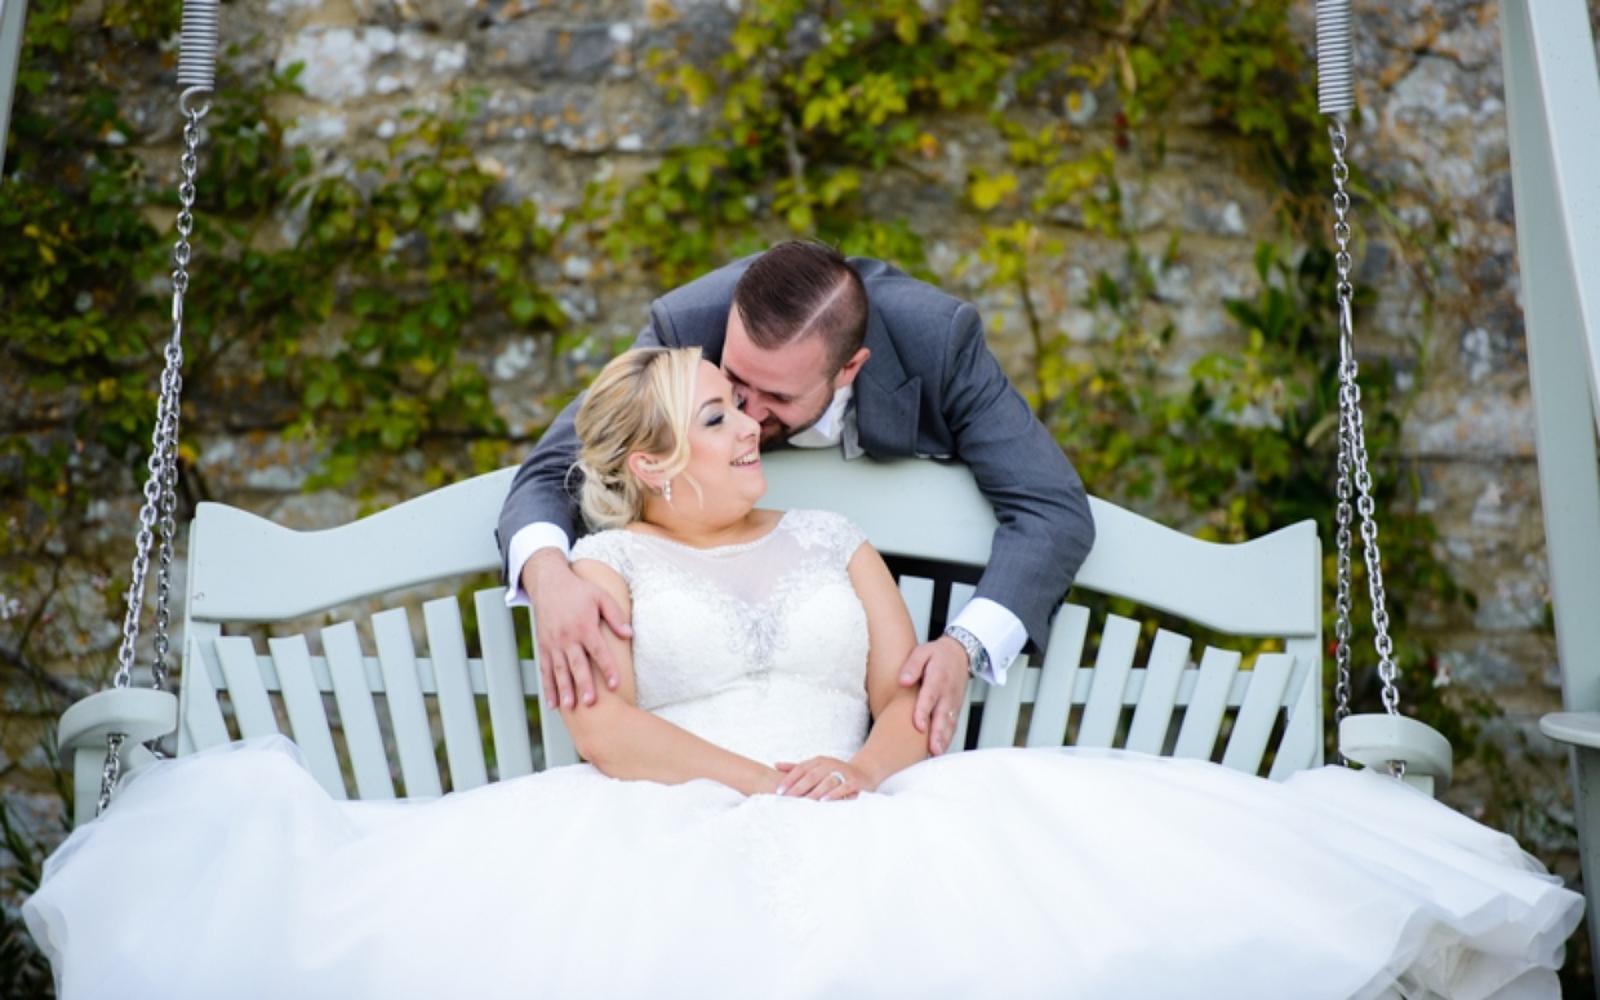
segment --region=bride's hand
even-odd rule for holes
[[[798,763],[778,762],[775,768],[785,776],[776,794],[792,797],[804,797],[825,801],[837,801],[855,798],[862,791],[871,791],[875,787],[867,775],[854,764],[831,757],[819,756]]]
[[[758,774],[750,784],[741,789],[748,796],[777,794],[787,781],[787,777],[777,769],[763,766]]]

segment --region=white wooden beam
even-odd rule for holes
[[[1594,436],[1600,424],[1600,169],[1600,78],[1584,0],[1501,0],[1502,53],[1515,205],[1520,279],[1535,416],[1539,477],[1564,704],[1570,712],[1600,712],[1600,523],[1600,473]],[[1600,750],[1574,744],[1571,763],[1592,949],[1600,953],[1600,797]]]
[[[1600,376],[1600,236],[1600,96],[1594,47],[1583,0],[1502,0],[1502,41],[1522,299],[1535,411],[1539,473],[1566,705],[1571,710],[1600,711],[1600,614],[1600,489],[1595,440]]]
[[[10,118],[26,13],[26,0],[0,0],[0,183],[4,180],[3,168]]]

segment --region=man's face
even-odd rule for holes
[[[743,412],[760,423],[762,446],[786,439],[814,424],[825,413],[837,389],[852,382],[867,354],[865,347],[835,374],[820,336],[805,336],[770,350],[759,347],[750,340],[736,307],[730,310],[722,357],[722,371],[732,384]]]

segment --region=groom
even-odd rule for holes
[[[1030,636],[1042,647],[1049,619],[1093,544],[1094,530],[1083,485],[1075,471],[988,351],[976,309],[877,260],[844,257],[823,243],[793,240],[718,269],[657,299],[636,346],[697,347],[728,376],[744,411],[762,424],[762,446],[840,447],[846,457],[958,459],[969,466],[1000,522],[975,596],[938,639],[916,647],[901,670],[902,685],[922,683],[913,720],[936,756],[950,745],[970,672],[996,685]],[[516,474],[496,531],[506,568],[507,604],[533,603],[546,703],[593,702],[594,669],[614,688],[619,681],[603,640],[601,621],[625,637],[632,632],[619,606],[597,587],[578,578],[568,566],[567,549],[582,523],[568,473],[577,456],[573,403],[563,411]]]

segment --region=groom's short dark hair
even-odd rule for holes
[[[862,280],[839,251],[816,240],[795,240],[778,243],[757,257],[740,277],[732,301],[753,344],[767,351],[812,334],[823,337],[834,374],[852,357],[865,341],[869,304]]]

